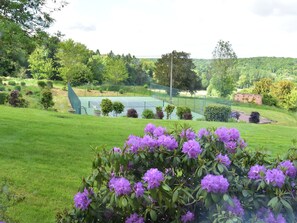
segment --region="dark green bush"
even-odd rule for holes
[[[22,81],[20,84],[22,85],[20,86],[26,86],[26,83]]]
[[[212,104],[214,105],[209,105],[205,107],[204,115],[206,121],[213,121],[228,122],[229,117],[230,117],[231,112],[231,108],[228,106],[224,105]]]
[[[1,77],[0,79],[0,85],[4,84],[3,83],[3,81]]]
[[[120,102],[116,101],[113,103],[113,110],[116,114],[116,116],[124,111],[125,106]]]
[[[8,80],[8,85],[13,86],[17,85],[16,84],[16,82],[12,80],[10,80],[9,82]]]
[[[142,113],[142,118],[145,119],[154,119],[155,116],[152,110],[148,109],[145,109]]]
[[[9,104],[14,107],[26,107],[28,106],[28,102],[23,99],[21,94],[17,90],[13,90],[13,92],[12,90],[8,98],[8,100]]]
[[[120,94],[124,94],[124,90],[122,89],[120,89],[119,92]]]
[[[0,91],[5,91],[5,86],[1,85],[0,86]]]
[[[132,108],[130,109],[128,109],[127,112],[127,117],[132,118],[138,118],[138,114],[136,110]]]
[[[260,121],[260,113],[258,112],[251,112],[249,119],[249,122],[252,123],[259,123]]]
[[[45,88],[47,85],[45,81],[39,80],[37,83],[37,85],[41,88]]]
[[[113,104],[111,100],[107,98],[106,98],[102,100],[100,105],[102,113],[104,116],[108,116],[108,112],[109,113],[113,111]]]
[[[143,88],[144,87],[146,90],[148,88],[148,84],[144,84]]]
[[[52,89],[53,87],[53,82],[51,81],[47,81],[46,84],[49,89]]]
[[[50,89],[46,88],[41,92],[41,97],[40,101],[41,105],[45,108],[43,109],[48,109],[54,106],[52,91],[51,93]]]
[[[177,115],[179,119],[183,119],[183,115],[186,113],[191,113],[191,109],[189,107],[183,106],[185,107],[177,107],[176,115]]]
[[[276,98],[269,94],[263,94],[262,97],[262,102],[264,105],[273,106],[277,106],[277,104],[278,100]]]
[[[21,86],[18,85],[13,88],[16,90],[21,91]]]
[[[7,102],[7,98],[8,94],[4,92],[0,92],[0,104],[5,104]]]

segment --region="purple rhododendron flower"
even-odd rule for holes
[[[237,143],[238,142],[232,141],[228,141],[230,142],[225,142],[224,144],[228,152],[232,153],[236,153]]]
[[[208,131],[204,128],[203,128],[199,130],[198,135],[198,136],[200,139],[204,136],[205,137],[211,134],[210,133],[209,131]]]
[[[231,163],[231,162],[228,156],[226,155],[218,154],[220,155],[217,155],[216,159],[214,159],[223,164],[227,167],[229,167]]]
[[[249,171],[248,174],[249,179],[251,179],[255,180],[263,178],[266,172],[266,170],[265,166],[261,165],[263,166],[261,166],[257,164],[257,165],[252,166]]]
[[[161,135],[158,139],[157,141],[159,146],[162,146],[168,149],[169,150],[173,150],[177,148],[178,147],[178,143],[175,139],[175,138],[171,136]]]
[[[225,179],[222,175],[216,176],[217,175],[207,174],[201,181],[201,187],[209,192],[218,193],[226,193],[228,189],[229,185],[229,184],[226,178]]]
[[[239,198],[233,197],[232,199],[233,205],[231,205],[228,203],[225,204],[226,210],[229,211],[235,215],[238,216],[242,217],[244,214],[244,210],[239,200],[237,199]]]
[[[239,131],[235,128],[230,128],[228,131],[229,136],[229,140],[233,141],[237,141],[239,139],[240,135]]]
[[[141,140],[143,139],[137,136],[131,135],[128,138],[127,142],[126,140],[126,145],[129,149],[130,152],[135,153],[138,151],[141,146]]]
[[[159,137],[165,134],[166,132],[166,128],[164,128],[160,126],[160,127],[155,128],[153,132],[153,136],[155,137]]]
[[[122,153],[121,149],[117,147],[114,147],[113,150],[114,153]]]
[[[285,181],[285,176],[281,170],[277,169],[273,169],[271,170],[267,170],[266,173],[266,178],[265,176],[266,182],[269,184],[273,184],[271,185],[276,186],[280,188],[282,187]]]
[[[131,193],[131,186],[129,180],[123,177],[117,178],[113,177],[109,182],[109,187],[111,191],[114,190],[117,196],[125,195]]]
[[[228,129],[225,127],[219,127],[221,128],[217,128],[215,132],[215,133],[218,137],[219,141],[226,143],[230,141],[230,137]]]
[[[148,189],[152,189],[160,186],[161,183],[164,179],[163,173],[156,168],[150,168],[145,174],[143,178],[144,181],[147,182],[148,186]]]
[[[197,158],[198,156],[202,151],[202,150],[199,143],[197,141],[193,140],[188,140],[190,141],[184,142],[182,150],[183,153],[187,154],[189,158]]]
[[[153,134],[153,133],[156,128],[156,126],[154,124],[150,123],[148,124],[147,124],[144,130],[144,132],[148,134],[148,133]]]
[[[188,211],[187,212],[187,213],[181,216],[181,220],[183,223],[190,222],[194,220],[194,214],[192,212]]]
[[[134,187],[135,194],[137,198],[140,197],[142,197],[144,193],[144,188],[142,183],[140,182],[139,182],[135,184]]]
[[[141,140],[141,148],[148,148],[151,150],[149,151],[153,151],[158,145],[159,147],[158,142],[158,141],[150,136],[149,135],[145,135]]]
[[[78,192],[74,197],[74,199],[75,207],[82,210],[86,210],[90,204],[92,200],[89,197],[90,193],[91,194],[85,187],[84,192]]]
[[[238,140],[238,144],[241,149],[243,149],[247,147],[247,143],[242,139],[241,138]]]
[[[286,176],[288,176],[295,179],[297,170],[293,163],[289,160],[287,160],[282,162],[278,165],[278,169],[282,170]]]
[[[187,138],[187,140],[192,140],[196,138],[196,135],[194,131],[191,130],[193,129],[185,129],[187,130],[182,130],[181,135],[180,133],[180,137],[185,138]]]
[[[286,223],[286,221],[284,217],[283,218],[282,214],[278,214],[276,217],[270,209],[269,209],[265,211],[267,212],[265,213],[264,214],[264,218],[261,219],[264,220],[265,223]]]
[[[133,214],[132,214],[126,219],[125,223],[144,223],[144,218],[135,213]]]

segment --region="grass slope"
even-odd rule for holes
[[[6,179],[10,181],[12,189],[25,196],[25,200],[9,210],[10,215],[20,222],[30,223],[37,222],[54,222],[56,213],[61,210],[72,205],[73,199],[82,178],[90,173],[93,154],[91,147],[104,145],[108,148],[115,146],[123,146],[125,139],[131,134],[142,135],[145,125],[150,122],[170,128],[174,127],[176,121],[148,120],[135,119],[82,116],[29,109],[17,109],[4,106],[0,106],[0,133],[1,137],[0,150],[0,180]],[[284,153],[291,145],[291,139],[296,138],[297,126],[261,125],[239,123],[226,123],[187,121],[196,131],[200,128],[222,126],[238,128],[251,148],[269,151],[273,156]]]

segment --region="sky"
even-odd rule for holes
[[[48,31],[52,34],[60,30],[65,36],[64,40],[70,38],[77,42],[85,44],[89,49],[99,50],[102,55],[112,50],[115,54],[130,54],[140,58],[157,58],[174,50],[188,52],[192,58],[203,59],[212,58],[212,52],[219,40],[229,41],[234,51],[239,58],[266,56],[297,58],[297,0],[68,0],[68,5],[60,11],[55,12],[53,16],[56,21]]]

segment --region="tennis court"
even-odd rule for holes
[[[100,104],[102,100],[103,99],[107,98],[111,100],[113,102],[117,101],[122,103],[125,107],[124,111],[120,114],[118,115],[120,116],[124,116],[127,114],[127,110],[133,108],[137,111],[139,119],[140,117],[141,119],[141,115],[144,109],[150,109],[155,113],[156,109],[154,109],[158,106],[163,107],[163,112],[167,104],[165,101],[150,97],[78,97],[81,102],[82,110],[82,114],[94,115],[94,110],[101,110]],[[203,116],[197,113],[192,112],[193,120],[197,119],[198,118],[202,118]],[[176,109],[171,115],[171,119],[177,119],[176,113]],[[111,116],[115,116],[115,115],[114,111],[108,115]],[[166,116],[165,112],[164,112],[164,116]]]

